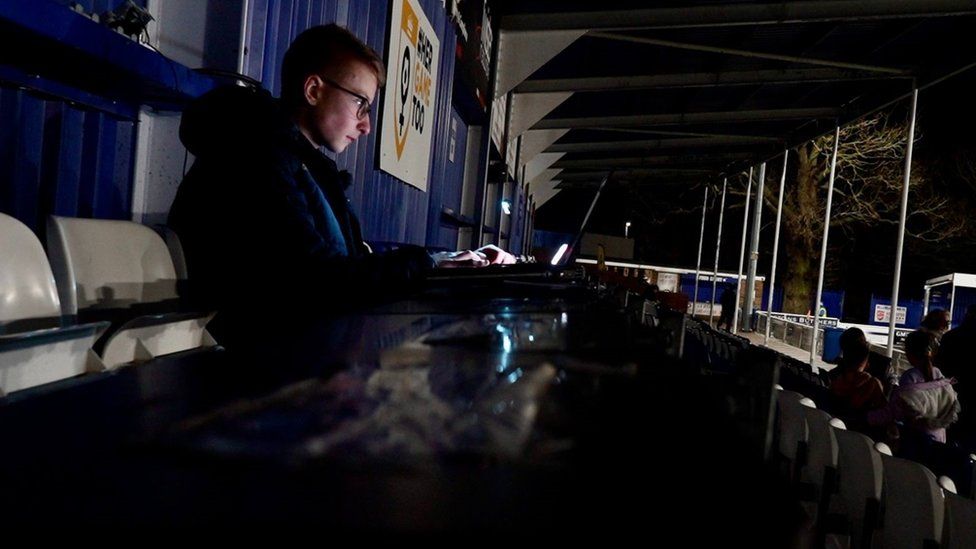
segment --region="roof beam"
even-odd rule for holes
[[[733,138],[752,137],[761,137],[765,139],[780,139],[775,137],[743,134],[731,134],[723,133],[682,131],[658,129],[624,128],[597,127],[587,129],[592,130],[630,134],[656,135],[686,137],[729,137]]]
[[[809,0],[790,2],[723,4],[700,6],[578,12],[514,14],[501,17],[501,28],[507,30],[615,30],[718,27],[840,21],[855,21],[906,18],[925,18],[971,14],[976,13],[976,5],[970,0]]]
[[[499,32],[498,73],[495,97],[502,97],[517,85],[583,35],[584,31],[562,31],[558,32]]]
[[[613,171],[615,181],[630,183],[641,181],[658,180],[680,182],[704,181],[721,173],[716,171],[705,173],[692,172],[676,173],[672,171],[668,172],[660,170],[632,169],[617,169]],[[554,180],[556,189],[574,188],[583,186],[587,183],[598,184],[610,170],[583,172],[565,174],[560,174],[558,181]]]
[[[710,123],[737,123],[763,121],[836,118],[842,112],[838,108],[797,108],[792,109],[743,110],[710,112],[654,114],[543,119],[534,125],[533,129],[580,128],[628,127],[642,127],[658,125],[676,125]]]
[[[713,147],[743,145],[773,145],[781,143],[780,139],[765,137],[744,137],[696,138],[686,138],[647,140],[586,142],[554,144],[546,148],[546,152],[596,152],[601,151],[669,149],[703,147]]]
[[[904,76],[911,76],[911,71],[893,68],[810,58],[806,57],[777,54],[695,44],[621,34],[598,32],[590,32],[588,36],[603,38],[621,41],[680,49],[713,53],[759,59],[780,61],[846,69]]]
[[[590,92],[600,91],[714,87],[745,85],[816,83],[897,78],[911,78],[906,75],[881,74],[831,68],[809,69],[736,71],[708,73],[687,73],[606,77],[567,78],[528,80],[516,87],[516,93],[537,93],[563,91]]]
[[[713,155],[655,156],[644,156],[572,160],[561,159],[550,166],[554,169],[570,170],[577,169],[645,168],[660,167],[671,169],[680,169],[677,167],[694,167],[706,164],[726,163],[738,160],[746,160],[756,157],[755,153],[726,153]]]

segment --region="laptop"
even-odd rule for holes
[[[462,267],[438,269],[427,276],[427,280],[433,282],[448,281],[461,279],[472,280],[510,279],[515,280],[545,280],[554,281],[558,279],[576,278],[575,273],[571,276],[567,275],[568,267],[572,266],[588,222],[603,190],[614,172],[610,171],[602,180],[575,235],[558,246],[549,263],[538,263],[530,256],[515,264],[501,265],[491,265],[484,267]]]

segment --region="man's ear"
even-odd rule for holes
[[[307,76],[303,84],[303,96],[307,104],[314,107],[320,99],[320,97],[324,83],[318,75],[311,74]]]

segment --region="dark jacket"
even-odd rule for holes
[[[334,162],[317,150],[281,112],[276,101],[264,91],[235,87],[214,90],[193,103],[184,113],[179,136],[196,160],[181,184],[169,216],[169,224],[180,237],[186,256],[191,300],[224,313],[307,310],[311,314],[348,307],[369,299],[403,291],[422,279],[425,272],[434,265],[424,248],[407,246],[385,254],[371,254],[364,245],[357,220],[343,192],[350,182],[349,173],[338,171]]]
[[[940,340],[940,346],[934,358],[935,363],[942,372],[948,377],[953,377],[958,380],[958,392],[968,395],[976,392],[967,385],[971,383],[969,371],[971,367],[970,365],[976,358],[976,323],[968,323],[964,321],[962,325],[945,333]]]

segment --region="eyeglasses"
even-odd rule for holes
[[[357,105],[356,117],[360,120],[368,116],[371,111],[370,100],[366,97],[348,89],[340,85],[334,81],[323,77],[322,80],[329,85],[354,97]]]

